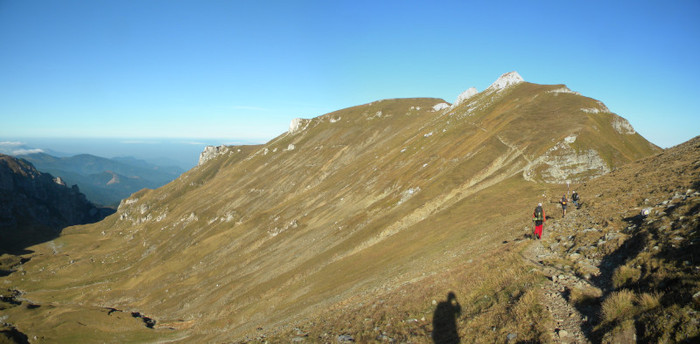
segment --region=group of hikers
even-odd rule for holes
[[[540,240],[543,234],[543,225],[547,218],[543,208],[542,203],[538,203],[538,204],[533,213],[533,217],[532,219],[535,225],[534,234],[535,238]],[[562,218],[566,216],[566,212],[568,203],[567,195],[563,194],[562,198],[558,202],[562,208]],[[576,191],[572,192],[571,199],[574,205],[578,209],[580,206],[580,200],[579,196]]]

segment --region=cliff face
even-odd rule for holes
[[[29,162],[4,155],[0,155],[0,238],[0,253],[20,250],[30,245],[56,237],[62,229],[68,226],[96,222],[113,212],[108,209],[98,208],[88,201],[76,186],[67,187],[59,177],[55,179],[49,174],[39,172]]]

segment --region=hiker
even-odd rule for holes
[[[545,214],[543,209],[542,207],[542,203],[538,203],[538,205],[535,209],[533,215],[533,221],[535,224],[535,229],[534,234],[537,239],[540,240],[543,233],[543,224],[546,220]]]
[[[572,196],[572,201],[576,208],[577,209],[579,209],[579,196],[576,191],[573,191]]]
[[[560,199],[560,205],[561,203],[563,213],[562,217],[565,217],[566,213],[566,210],[568,201],[566,197],[566,195],[565,193],[562,197],[561,201]]]

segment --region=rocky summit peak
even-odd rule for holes
[[[514,85],[524,81],[524,80],[516,71],[512,71],[504,74],[499,77],[495,82],[491,84],[487,90],[498,91],[506,88],[512,85]]]
[[[455,107],[459,105],[465,101],[478,93],[478,91],[475,87],[471,87],[459,95],[456,100],[452,106]]]

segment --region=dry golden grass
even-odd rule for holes
[[[622,321],[618,324],[605,333],[601,341],[602,344],[625,344],[630,343],[630,344],[639,342],[636,333],[635,322],[631,319],[627,319]]]
[[[636,301],[641,311],[647,311],[658,308],[661,305],[660,300],[663,295],[659,292],[652,293],[644,293],[637,295],[637,299]]]
[[[295,323],[295,328],[281,332],[266,338],[272,342],[284,342],[295,336],[299,329],[308,336],[310,341],[335,341],[334,337],[340,334],[350,334],[358,343],[392,340],[399,342],[431,343],[436,330],[434,321],[436,316],[440,316],[440,305],[446,302],[448,292],[454,293],[461,312],[454,317],[454,332],[465,342],[479,341],[490,342],[504,341],[509,334],[517,334],[518,340],[539,342],[545,340],[547,331],[545,325],[549,315],[539,298],[537,290],[539,284],[547,280],[541,274],[533,272],[518,253],[519,247],[507,245],[507,247],[494,250],[481,257],[473,257],[467,263],[466,258],[448,270],[413,282],[368,299],[364,296],[342,302],[316,317]]]
[[[600,246],[599,245],[598,250],[601,254],[606,255],[610,255],[612,254],[620,248],[627,238],[626,237],[622,235],[606,242]]]
[[[618,322],[632,317],[635,313],[635,307],[634,303],[636,299],[635,293],[629,290],[623,290],[614,292],[607,297],[603,302],[601,308],[601,315],[604,322],[609,323]]]
[[[598,288],[590,286],[585,286],[581,287],[577,287],[570,289],[570,293],[569,298],[570,302],[576,305],[591,304],[600,302],[599,298],[600,299],[602,295],[602,290]]]
[[[641,271],[633,267],[630,267],[626,265],[622,265],[615,270],[612,277],[612,284],[615,289],[619,289],[627,285],[634,284],[640,279],[641,275]]]

